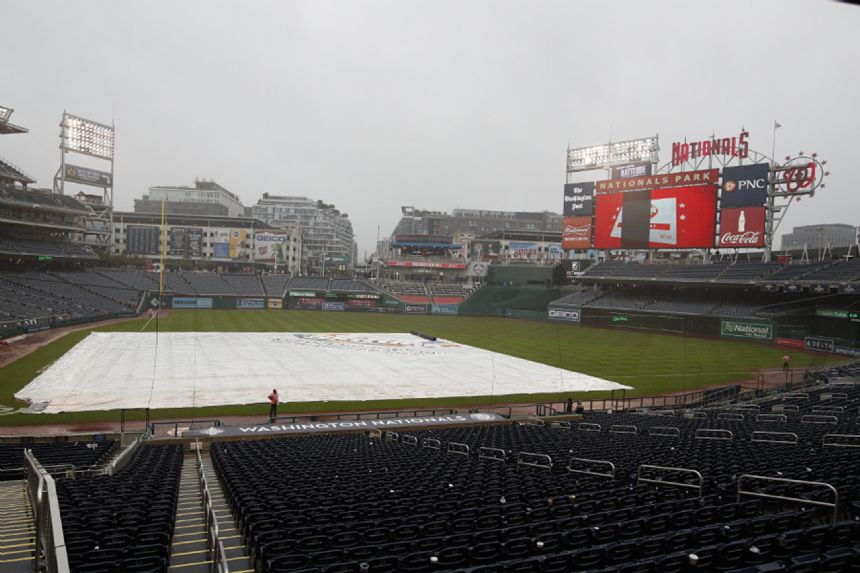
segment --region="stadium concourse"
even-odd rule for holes
[[[36,550],[51,561],[51,570],[90,573],[161,571],[227,571],[288,573],[405,572],[496,573],[766,571],[853,571],[860,567],[860,435],[856,431],[860,394],[860,360],[814,372],[806,384],[680,409],[654,408],[572,414],[561,410],[507,419],[493,412],[459,413],[396,425],[353,423],[349,429],[231,437],[214,425],[192,437],[164,438],[93,435],[1,444],[0,572],[31,571]]]

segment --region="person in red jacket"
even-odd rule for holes
[[[277,415],[277,407],[279,403],[279,397],[277,389],[273,389],[271,393],[267,396],[270,403],[270,410],[269,417],[271,422],[274,422]]]

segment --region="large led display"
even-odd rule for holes
[[[714,246],[717,194],[715,185],[698,185],[640,191],[598,194],[596,198],[594,238],[594,247],[602,249],[639,249],[708,248]]]

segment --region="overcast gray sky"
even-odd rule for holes
[[[860,8],[826,0],[622,1],[370,1],[232,2],[216,1],[78,2],[14,0],[2,3],[0,104],[16,108],[12,121],[30,129],[30,134],[0,137],[0,153],[48,187],[59,164],[58,125],[63,110],[117,125],[116,206],[127,210],[150,185],[191,184],[195,177],[213,178],[252,205],[264,193],[304,195],[336,204],[352,219],[361,255],[373,250],[378,224],[384,236],[394,229],[402,204],[447,211],[457,207],[561,212],[565,148],[660,134],[662,162],[669,159],[674,140],[736,135],[742,126],[750,130],[751,149],[770,153],[773,120],[784,124],[777,134],[777,156],[816,151],[833,171],[825,190],[793,207],[779,232],[796,225],[829,222],[860,224],[860,202],[856,190],[860,100]]]

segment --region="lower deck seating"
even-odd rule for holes
[[[752,442],[741,430],[748,421],[736,422],[735,440],[696,440],[694,430],[725,421],[617,414],[588,416],[587,422],[601,425],[600,432],[529,425],[482,426],[408,432],[418,438],[417,446],[359,434],[213,444],[212,459],[258,571],[295,573],[424,572],[502,573],[587,571],[720,571],[808,559],[831,564],[860,562],[853,546],[860,542],[860,523],[843,519],[831,525],[826,509],[771,500],[736,498],[737,476],[746,472],[834,483],[846,508],[860,499],[860,456],[852,449],[818,447],[819,433],[805,432],[797,445]],[[827,498],[817,489],[762,481],[751,484],[760,491],[821,501]],[[704,475],[701,496],[692,473],[646,469],[642,476],[663,480],[664,485],[637,482],[637,469],[643,464],[695,469]],[[546,454],[555,462],[550,469],[517,464],[522,452]],[[615,463],[615,475],[597,476],[607,466],[576,461],[573,469],[589,469],[593,474],[568,471],[570,458],[607,460]],[[647,428],[655,425],[679,427],[680,437],[648,435]],[[637,425],[644,429],[632,435],[610,432],[610,425]],[[467,454],[445,453],[450,442],[471,446]],[[439,440],[440,450],[421,446],[425,437]]]
[[[24,479],[25,475],[24,449],[30,449],[42,466],[51,473],[59,471],[73,470],[78,471],[90,468],[104,463],[108,460],[115,449],[117,443],[111,439],[92,442],[80,441],[55,443],[17,444],[0,444],[0,480]]]
[[[163,572],[168,569],[179,488],[179,478],[183,459],[181,445],[143,445],[134,453],[126,466],[115,475],[73,479],[57,479],[57,488],[65,540],[71,571],[75,573]]]

